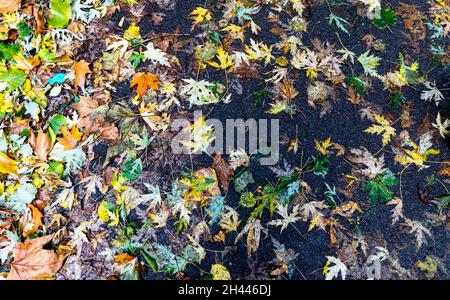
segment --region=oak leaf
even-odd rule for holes
[[[390,201],[385,204],[388,205],[395,205],[393,209],[391,211],[391,224],[394,224],[404,217],[403,212],[403,202],[400,198],[396,197]]]

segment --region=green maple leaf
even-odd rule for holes
[[[397,22],[397,17],[394,11],[391,9],[387,7],[382,7],[380,13],[380,18],[377,19],[373,19],[372,22],[375,26],[381,29],[383,29],[387,26],[392,26],[396,24]]]
[[[363,190],[369,190],[369,197],[372,202],[373,207],[380,201],[387,201],[393,199],[393,194],[388,187],[392,187],[398,183],[398,180],[392,172],[388,170],[384,173],[379,175],[374,179],[369,181],[363,185]]]

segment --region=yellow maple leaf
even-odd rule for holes
[[[315,141],[315,149],[321,153],[322,155],[326,155],[332,153],[327,149],[332,145],[331,141],[331,137],[330,137],[324,141]]]
[[[327,223],[325,221],[322,214],[320,213],[318,213],[311,219],[310,224],[308,230],[309,231],[310,231],[316,227],[318,227],[325,231]]]
[[[308,68],[306,72],[306,77],[313,79],[317,77],[318,76],[318,72],[317,69],[314,69]]]
[[[418,146],[414,143],[411,144],[411,145],[413,149],[412,150],[408,149],[403,149],[403,151],[407,154],[405,155],[397,155],[395,158],[396,161],[403,165],[414,164],[420,167],[424,165],[427,160],[429,154],[430,155],[435,155],[440,153],[440,151],[435,149],[428,149],[424,152],[422,154],[420,147]]]
[[[214,169],[210,168],[203,168],[194,172],[192,181],[186,178],[183,182],[189,185],[189,192],[186,193],[184,197],[184,201],[189,202],[200,202],[202,206],[208,202],[210,202],[213,196],[217,196],[221,193],[218,185],[218,181],[216,173]]]
[[[231,24],[220,30],[223,31],[229,32],[229,36],[233,37],[231,38],[234,39],[238,39],[242,41],[240,42],[244,42],[244,29],[246,29],[242,26],[240,26],[233,24]]]
[[[273,115],[278,114],[284,111],[288,110],[289,107],[287,101],[276,100],[275,103],[272,103],[268,104],[272,107],[270,109],[265,112]]]
[[[270,60],[274,59],[274,57],[271,52],[272,52],[272,46],[270,46],[270,47],[265,44],[261,42],[255,42],[252,38],[250,41],[250,46],[246,45],[245,45],[244,49],[247,54],[249,59],[254,60],[259,60],[264,59],[265,65],[266,65],[272,61]]]
[[[233,67],[234,65],[233,59],[230,57],[228,53],[224,51],[223,47],[220,47],[217,52],[216,56],[219,61],[219,63],[215,62],[209,62],[207,63],[217,69],[222,70],[226,69],[230,67]],[[231,69],[227,72],[231,72],[233,69],[234,68],[229,68]]]
[[[0,172],[2,173],[9,174],[13,174],[18,175],[17,168],[18,170],[17,162],[14,160],[10,158],[5,154],[2,152],[0,152]]]
[[[195,153],[199,151],[206,151],[209,145],[214,141],[215,137],[213,134],[214,130],[213,126],[207,125],[204,116],[203,117],[195,119],[193,123],[189,126],[185,127],[186,128],[182,130],[189,135],[189,139],[180,141],[180,143],[189,149],[191,153]]]
[[[379,125],[374,124],[365,130],[363,131],[365,132],[373,134],[381,135],[382,137],[382,142],[383,146],[386,146],[391,140],[394,135],[395,137],[396,129],[393,127],[389,125],[391,125],[389,121],[387,120],[382,116],[374,113],[373,115],[376,121]]]
[[[20,53],[13,55],[13,58],[15,62],[15,66],[19,69],[24,71],[28,73],[40,63],[39,57],[37,56],[32,57],[28,58],[25,57]]]
[[[295,153],[296,154],[298,150],[300,143],[300,141],[296,138],[294,139],[292,139],[289,143],[288,151],[291,151]]]
[[[208,9],[206,9],[202,7],[198,7],[190,13],[191,18],[195,21],[194,22],[193,27],[194,27],[199,24],[202,24],[205,20],[210,21],[212,18],[212,16]]]

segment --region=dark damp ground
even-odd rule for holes
[[[306,103],[306,79],[302,73],[296,80],[295,85],[300,94],[294,99],[301,111],[293,116],[282,114],[271,116],[265,113],[269,106],[254,105],[252,93],[265,87],[264,79],[242,81],[243,95],[234,94],[231,103],[199,107],[207,117],[219,119],[280,118],[280,138],[291,139],[297,135],[301,143],[300,151],[296,154],[287,151],[287,144],[280,146],[280,161],[285,160],[293,166],[300,166],[300,152],[303,151],[304,159],[315,154],[314,140],[324,140],[329,137],[347,149],[364,146],[374,154],[381,148],[381,137],[362,132],[372,123],[359,117],[358,107],[350,103],[344,89],[338,90],[337,102],[332,104],[331,112],[322,117]],[[444,225],[431,227],[434,239],[416,253],[414,237],[400,228],[399,224],[391,225],[390,218],[392,206],[380,205],[372,209],[366,193],[355,192],[353,199],[366,209],[358,228],[342,221],[350,232],[358,230],[369,239],[377,240],[384,238],[390,251],[397,251],[401,266],[410,270],[418,260],[423,260],[427,254],[439,257],[449,268],[450,260],[448,256],[449,236]],[[438,87],[448,87],[448,73],[442,73],[442,68],[431,68],[426,53],[413,53],[408,41],[401,37],[406,30],[400,18],[396,26],[391,27],[391,31],[377,29],[365,19],[356,16],[355,8],[341,9],[335,12],[355,24],[349,28],[350,36],[338,31],[343,44],[358,55],[366,50],[366,44],[360,40],[367,33],[385,41],[387,47],[385,52],[375,54],[384,60],[377,69],[381,75],[397,68],[398,53],[410,54],[413,59],[419,61],[421,72],[426,73],[429,80],[438,82]],[[279,229],[269,226],[269,237],[264,235],[256,257],[259,265],[274,259],[271,237],[300,253],[294,264],[299,268],[292,273],[292,279],[323,279],[321,272],[328,255],[336,256],[336,249],[330,245],[328,233],[317,229],[308,232],[308,224],[302,222],[295,224],[298,231],[291,226],[280,234]],[[404,203],[404,215],[412,220],[426,221],[426,213],[437,213],[437,208],[425,204],[418,199],[417,186],[424,187],[426,179],[437,171],[440,165],[433,164],[430,168],[417,172],[416,167],[411,167],[402,175],[402,191]],[[167,15],[159,26],[154,26],[148,17],[143,17],[139,24],[143,37],[148,33],[173,33],[178,27],[181,33],[190,33],[191,21],[187,16],[197,5],[203,5],[204,1],[179,1],[174,10],[163,10],[154,5],[148,4],[147,13],[161,12]],[[309,21],[308,32],[304,34],[302,40],[307,45],[314,38],[340,45],[336,35],[337,28],[328,25],[328,8],[323,4],[304,12]],[[309,173],[304,176],[318,198],[323,198],[326,182],[331,186],[346,187],[341,175],[351,172],[351,167],[340,158],[333,156],[329,174],[323,178]],[[251,273],[244,242],[240,242],[234,247],[234,234],[228,234],[227,243],[231,252],[223,257],[218,257],[228,268],[233,278],[249,278]],[[427,114],[433,119],[438,111],[434,104],[426,103],[420,99],[420,88],[407,90],[405,96],[413,105],[412,116],[414,123],[409,131],[413,139],[417,137],[416,131]],[[391,113],[397,119],[402,109],[393,109],[389,103],[389,94],[378,80],[372,80],[373,88],[365,94],[364,100],[382,106],[384,114]],[[254,191],[258,185],[276,181],[276,176],[270,169],[253,162],[250,168],[256,180],[255,184],[249,186],[249,190]],[[271,24],[266,21],[268,10],[263,8],[254,19],[262,29],[258,38],[270,45],[280,39],[269,32]],[[231,186],[225,203],[237,209],[241,219],[244,223],[251,210],[238,207],[239,195]],[[179,78],[196,77],[189,64],[192,54],[181,51],[177,55],[185,72]],[[170,181],[177,176],[176,170],[164,168],[156,170],[150,165],[146,167],[162,181]],[[430,159],[438,161],[449,160],[449,148],[442,139],[434,139],[435,145],[442,153]],[[194,169],[212,165],[212,158],[206,155],[194,156]],[[394,164],[393,155],[385,151],[386,166],[396,173],[404,168],[398,164]],[[132,97],[127,82],[120,85],[113,98]],[[217,257],[209,252],[200,269],[208,270]],[[223,74],[211,71],[202,73],[203,78],[224,80]],[[203,247],[221,251],[226,246],[218,243],[206,243]],[[432,196],[439,196],[445,192],[441,185],[432,185]],[[199,270],[190,266],[186,273],[193,278],[199,278]],[[113,15],[112,24],[116,24],[127,11]],[[426,11],[427,6],[421,1],[403,1],[421,7]],[[165,274],[153,274],[149,271],[147,279],[164,278]],[[361,67],[355,62],[353,71],[358,75],[363,73]],[[385,1],[385,5],[396,7],[400,1]],[[449,278],[444,273],[438,272],[438,278]],[[397,185],[392,191],[398,196],[400,191]],[[420,43],[422,49],[429,45],[427,41]],[[265,213],[262,223],[270,221]],[[121,33],[120,28],[114,28],[114,32]],[[346,196],[339,194],[340,199],[344,200]],[[219,231],[213,226],[212,233]],[[122,28],[129,27],[126,21]],[[397,125],[397,134],[402,129]],[[190,169],[190,163],[185,166]],[[352,74],[345,70],[345,74]]]

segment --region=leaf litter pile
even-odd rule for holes
[[[226,0],[216,1],[136,0],[0,0],[0,279],[369,279],[371,262],[378,262],[378,279],[449,279],[449,241],[450,165],[449,150],[450,118],[448,67],[450,60],[450,4],[444,0]],[[205,154],[215,138],[214,127],[205,122],[209,119],[280,119],[280,161],[274,166],[263,165],[260,160],[269,154],[266,146],[252,153],[239,147],[215,154]],[[171,143],[179,132],[171,127],[174,120],[189,119],[181,145],[199,155],[174,154]],[[203,117],[193,119],[195,109],[203,111]]]

